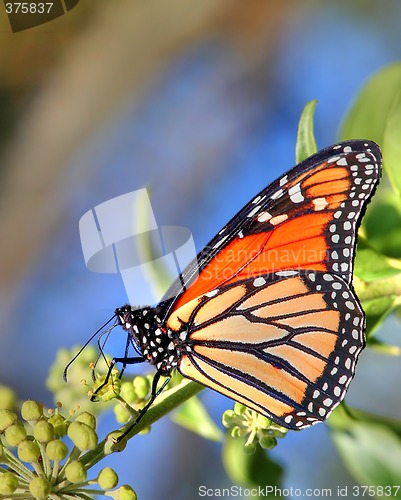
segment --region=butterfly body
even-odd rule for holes
[[[343,398],[355,372],[356,361],[365,344],[364,329],[364,314],[351,284],[357,232],[366,205],[373,194],[381,174],[381,155],[377,145],[369,141],[348,141],[323,150],[286,173],[257,195],[219,232],[173,284],[160,304],[154,308],[137,309],[127,306],[115,310],[119,321],[137,346],[143,359],[154,365],[159,375],[169,375],[174,368],[186,377],[199,382],[248,406],[290,429],[301,429],[325,420]]]

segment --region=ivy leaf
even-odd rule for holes
[[[401,261],[397,261],[389,259],[375,250],[368,248],[358,248],[354,266],[354,274],[365,281],[374,281],[378,279],[384,278],[400,274],[401,270]]]
[[[401,134],[401,93],[399,90],[393,101],[387,118],[382,145],[384,164],[387,173],[394,190],[399,198],[401,195],[401,177],[400,173],[401,163],[401,144],[400,140]]]
[[[180,406],[180,407],[172,416],[172,420],[176,423],[189,430],[205,438],[215,441],[222,441],[223,437],[223,433],[211,418],[201,401],[196,397],[192,397]]]
[[[366,240],[369,246],[380,252],[388,257],[401,259],[401,200],[393,191],[387,191],[384,193],[379,193],[383,196],[376,196],[368,210],[364,218],[363,225],[366,235]]]
[[[378,328],[382,324],[384,320],[399,304],[399,297],[390,295],[375,298],[370,300],[362,300],[362,306],[365,312],[366,318],[366,335],[368,340]]]
[[[332,428],[331,433],[333,440],[349,471],[360,485],[387,487],[401,485],[401,441],[397,434],[390,429],[378,423],[358,422],[353,422],[347,429]],[[401,498],[401,488],[397,490],[393,488],[394,498]]]
[[[374,75],[366,84],[359,93],[355,101],[347,115],[342,125],[340,132],[341,140],[357,138],[363,138],[370,139],[382,145],[389,115],[401,88],[401,63],[396,63],[388,66]]]
[[[317,147],[314,135],[314,124],[313,126],[314,113],[317,102],[315,99],[306,104],[299,120],[296,147],[296,163],[298,164],[313,154],[317,152]]]

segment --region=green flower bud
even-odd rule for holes
[[[234,413],[237,415],[243,415],[247,409],[248,408],[244,405],[240,403],[236,402],[234,405]]]
[[[18,418],[16,414],[10,410],[6,409],[2,409],[1,411],[0,409],[0,432],[2,432],[3,431],[16,422]]]
[[[224,426],[229,429],[230,435],[234,438],[244,438],[245,443],[244,446],[246,452],[253,453],[259,444],[262,448],[270,449],[277,445],[276,437],[284,437],[286,433],[286,429],[274,423],[270,419],[247,407],[239,403],[235,403],[233,411],[227,410],[223,413],[222,421]]]
[[[287,434],[288,430],[285,428],[276,424],[272,424],[270,430],[273,436],[277,438],[283,438]]]
[[[67,479],[73,484],[85,482],[87,477],[87,472],[85,466],[81,462],[77,461],[72,461],[66,466],[65,473]]]
[[[40,455],[40,450],[38,445],[36,441],[32,441],[25,439],[19,443],[18,448],[18,458],[23,462],[27,462],[31,463],[37,461]]]
[[[107,402],[113,399],[120,394],[121,388],[121,380],[116,376],[111,375],[109,379],[108,383],[102,387],[105,381],[106,376],[101,376],[96,379],[93,389],[93,393],[94,400],[99,401]]]
[[[121,405],[116,405],[113,410],[115,414],[116,419],[118,423],[123,424],[127,422],[130,418],[130,413]]]
[[[8,427],[5,431],[5,438],[7,442],[10,446],[18,446],[18,444],[26,438],[27,434],[27,433],[23,424],[22,423],[17,421],[16,423]]]
[[[230,435],[235,439],[239,438],[244,435],[244,431],[239,426],[235,426],[230,429]]]
[[[107,492],[106,495],[111,497],[116,500],[137,500],[137,496],[135,491],[128,485],[124,485],[122,486],[116,490],[111,492]]]
[[[1,474],[0,475],[0,495],[10,495],[14,493],[18,486],[18,479],[14,472],[5,472]]]
[[[87,425],[93,429],[94,431],[96,428],[96,417],[92,414],[88,412],[82,412],[76,417],[75,421],[78,421],[83,423]]]
[[[256,418],[256,424],[259,428],[264,429],[268,429],[271,425],[272,421],[268,418],[263,415],[259,414],[258,414]]]
[[[42,419],[37,422],[34,426],[34,436],[37,441],[42,443],[46,443],[54,439],[54,435],[55,433],[53,425],[52,425],[47,421]]]
[[[14,391],[10,388],[6,386],[2,385],[0,385],[0,409],[8,409],[10,410],[16,407],[16,397]]]
[[[259,439],[259,443],[262,448],[265,449],[270,449],[274,448],[277,444],[277,441],[275,437],[268,435],[264,435]]]
[[[97,446],[98,442],[98,437],[95,431],[90,427],[86,424],[78,421],[73,421],[70,425],[68,429],[68,435],[76,447],[81,450],[92,450]]]
[[[98,476],[97,481],[100,487],[105,490],[114,488],[117,486],[118,482],[118,476],[114,470],[109,467],[104,467],[100,472]]]
[[[142,400],[146,399],[149,394],[151,387],[151,385],[148,378],[142,376],[139,376],[135,377],[132,384],[138,399],[138,400]]]
[[[134,389],[133,384],[132,382],[123,382],[121,386],[121,396],[127,403],[131,404],[137,401],[137,395]]]
[[[68,454],[68,448],[64,442],[58,439],[55,439],[47,443],[46,449],[46,453],[49,459],[55,461],[60,461],[64,459]]]
[[[47,498],[52,488],[50,482],[44,476],[40,476],[35,478],[30,482],[29,487],[30,492],[35,499],[43,499]]]
[[[233,421],[236,417],[236,416],[233,410],[227,410],[223,413],[222,418],[222,423],[224,427],[229,428],[232,426],[233,422]]]
[[[39,420],[43,415],[43,405],[36,401],[30,400],[26,400],[22,405],[21,411],[21,415],[24,420],[28,422],[35,421]]]
[[[63,437],[67,434],[67,430],[69,425],[69,423],[63,416],[58,413],[53,414],[48,420],[48,424],[49,423],[53,426],[55,434],[55,437]]]

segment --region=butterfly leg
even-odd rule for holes
[[[159,389],[157,387],[159,381],[161,376],[161,375],[158,371],[154,377],[152,382],[151,395],[149,400],[146,404],[140,411],[134,422],[131,423],[123,433],[123,434],[116,439],[117,443],[123,440],[139,422],[143,417],[147,411],[151,406],[160,393],[161,393],[170,381],[172,377],[167,377]]]

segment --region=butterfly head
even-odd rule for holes
[[[115,310],[119,324],[131,337],[141,353],[144,359],[157,368],[158,372],[164,375],[169,374],[176,364],[175,346],[167,332],[160,317],[161,313],[160,307],[155,307],[133,308],[129,304]]]

